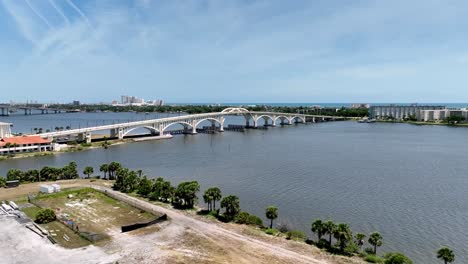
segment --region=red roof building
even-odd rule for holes
[[[44,139],[39,136],[19,136],[15,137],[9,137],[0,139],[0,154],[7,154],[24,152],[43,151],[48,151],[52,150],[51,141]]]

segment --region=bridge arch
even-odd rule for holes
[[[287,116],[283,115],[279,115],[281,116],[277,116],[274,121],[275,125],[278,119],[282,119],[288,121],[289,123],[290,120]]]
[[[240,108],[228,107],[230,108],[225,108],[221,113],[238,114],[245,114],[250,113],[250,111],[244,108]]]
[[[135,126],[137,127],[133,127],[127,130],[123,133],[123,137],[124,137],[130,133],[131,132],[137,129],[143,128],[151,132],[151,134],[159,133],[160,131],[157,129],[153,127],[149,126]]]
[[[164,127],[160,132],[162,135],[166,130],[166,129],[170,127],[171,126],[178,124],[185,126],[183,127],[187,126],[193,129],[193,125],[189,123],[182,121],[177,121],[170,123],[165,126]]]
[[[258,123],[258,120],[262,119],[260,118],[265,118],[270,119],[274,124],[275,122],[275,120],[272,116],[268,115],[267,115],[263,114],[265,115],[260,115],[256,117],[255,122]]]
[[[299,119],[302,123],[306,123],[305,117],[301,116],[295,116],[291,117],[291,122],[292,122],[297,119]]]
[[[225,122],[222,122],[219,120],[215,118],[204,118],[206,119],[202,119],[196,122],[195,124],[195,128],[196,128],[204,121],[213,121],[220,125],[220,127],[223,127],[224,123]]]

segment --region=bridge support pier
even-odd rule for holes
[[[83,141],[87,143],[91,143],[92,137],[91,138],[91,133],[87,132],[83,133],[82,133],[78,135],[78,139],[79,141]]]
[[[123,138],[124,132],[122,128],[114,128],[116,129],[111,129],[110,133],[110,137],[113,138],[118,138],[120,140],[124,139]]]

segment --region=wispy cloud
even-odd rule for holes
[[[238,101],[249,100],[280,101],[284,99],[339,101],[340,94],[361,101],[378,98],[379,93],[393,91],[417,84],[424,84],[425,93],[415,92],[426,97],[421,100],[430,100],[438,95],[438,84],[449,76],[467,85],[467,76],[457,73],[468,67],[460,54],[466,54],[465,44],[468,38],[459,32],[468,25],[468,19],[465,15],[468,3],[454,0],[450,6],[439,1],[375,1],[343,2],[297,1],[289,3],[282,1],[148,1],[142,0],[114,2],[102,1],[90,2],[43,0],[47,5],[36,4],[36,13],[28,7],[28,1],[0,0],[9,15],[8,19],[14,21],[22,36],[33,44],[32,49],[11,47],[19,55],[17,64],[9,67],[8,74],[0,72],[0,78],[4,84],[20,86],[26,89],[40,82],[52,94],[64,86],[69,87],[68,100],[78,97],[95,101],[102,97],[110,101],[109,93],[132,93],[148,97],[164,97],[170,101],[198,100]],[[49,28],[44,19],[54,28]]]
[[[48,0],[50,4],[57,12],[63,19],[66,23],[68,25],[70,25],[70,21],[63,11],[57,6],[54,0]]]
[[[24,0],[25,2],[34,13],[37,17],[38,17],[51,29],[53,29],[53,27],[51,23],[49,22],[47,18],[43,16],[41,12],[36,9],[29,1],[30,0]]]
[[[92,28],[92,27],[91,23],[89,19],[85,14],[79,7],[74,4],[72,0],[66,0],[67,3],[81,16],[89,27]]]

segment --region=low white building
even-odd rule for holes
[[[60,185],[56,184],[52,184],[51,186],[53,187],[55,193],[56,192],[60,192],[61,188]]]
[[[457,109],[453,109],[445,108],[447,109],[433,110],[421,110],[420,113],[420,120],[423,121],[427,122],[434,121],[442,121],[448,117],[453,116],[459,116],[463,117],[467,122],[468,118],[468,110],[465,108]]]
[[[41,185],[39,189],[40,192],[43,193],[54,193],[54,187],[53,187],[49,185]]]

